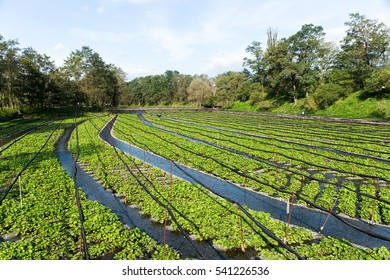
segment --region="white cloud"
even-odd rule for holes
[[[147,13],[147,23],[139,29],[140,36],[152,42],[152,44],[156,45],[159,51],[164,50],[168,52],[169,59],[176,62],[180,61],[184,61],[196,52],[199,52],[199,47],[211,47],[218,45],[229,44],[232,40],[233,36],[224,29],[224,21],[219,21],[215,15],[214,20],[206,19],[197,24],[192,24],[191,21],[188,25],[184,24],[180,26],[177,26],[173,19],[168,19],[165,14],[154,10],[149,10]]]
[[[105,7],[101,6],[95,11],[100,15],[102,15],[105,11]]]
[[[338,44],[343,38],[346,34],[347,27],[343,26],[338,27],[330,28],[329,28],[325,30],[326,34],[326,40]]]
[[[125,67],[121,68],[123,69],[129,79],[133,79],[137,77],[140,77],[150,75],[154,75],[161,74],[159,69],[154,68],[142,67]]]
[[[192,54],[193,50],[186,41],[185,38],[178,33],[168,28],[160,27],[162,28],[156,28],[152,29],[148,35],[154,40],[158,41],[158,45],[160,49],[165,49],[169,54],[170,59],[174,61],[181,61],[186,59]]]
[[[139,5],[152,3],[161,1],[159,0],[128,0],[126,1],[132,4],[139,4]]]
[[[85,29],[75,28],[70,31],[70,33],[74,35],[83,39],[100,42],[123,43],[127,43],[137,37],[138,36],[130,33],[122,32],[112,32],[100,31]]]
[[[65,45],[62,43],[57,43],[53,48],[54,51],[59,51],[65,49]]]
[[[212,57],[211,58],[209,63],[203,67],[202,71],[209,73],[219,69],[220,68],[226,68],[228,67],[237,68],[241,69],[242,67],[243,58],[245,57],[245,53],[244,51],[240,51],[238,52],[229,53],[223,52],[219,53]]]

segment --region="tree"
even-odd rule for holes
[[[82,47],[82,50],[76,50],[71,52],[70,56],[65,60],[61,69],[61,73],[71,82],[74,83],[75,87],[71,87],[75,90],[71,93],[74,97],[74,103],[81,102],[87,102],[85,94],[81,90],[81,83],[82,79],[86,76],[88,67],[88,58],[92,51],[89,47]]]
[[[198,103],[200,105],[204,105],[209,101],[212,96],[213,92],[212,86],[210,80],[205,76],[198,76],[193,79],[189,86],[187,90],[188,92],[188,100],[191,101]]]
[[[66,107],[74,103],[75,97],[74,99],[74,94],[77,90],[76,84],[72,81],[65,77],[61,71],[57,68],[49,74],[49,79],[48,90],[46,96],[46,107]]]
[[[174,70],[167,70],[163,75],[151,75],[149,76],[136,78],[128,83],[128,91],[127,96],[123,96],[127,104],[150,105],[157,105],[159,104],[170,105],[174,102],[187,102],[188,96],[187,90],[194,77],[190,75],[184,75]]]
[[[193,79],[194,78],[190,75],[187,75],[182,74],[175,76],[174,83],[175,81],[175,86],[176,90],[173,101],[178,102],[183,102],[183,103],[187,102],[188,98],[188,94],[187,90]]]
[[[277,35],[275,31],[268,29],[268,39],[267,48],[264,54],[264,61],[265,83],[272,95],[285,100],[293,99],[296,105],[299,97],[307,96],[310,93],[314,92],[319,83],[321,71],[325,71],[324,59],[330,57],[329,45],[325,43],[324,38],[325,34],[322,27],[311,24],[305,24],[297,33],[286,39],[277,40]]]
[[[167,104],[172,104],[172,103],[174,99],[174,95],[175,95],[177,91],[177,88],[176,77],[181,74],[177,71],[176,71],[169,70],[165,71],[164,75],[166,91],[165,90],[166,96],[164,96],[164,103]]]
[[[17,40],[5,40],[0,34],[0,104],[1,108],[8,107],[13,108],[18,107],[18,102],[16,94],[18,87],[18,82],[20,62],[20,58],[18,44]]]
[[[298,97],[302,97],[304,93],[307,95],[315,90],[318,85],[320,71],[319,66],[325,52],[324,47],[324,38],[325,34],[321,26],[315,26],[312,24],[307,24],[302,26],[300,31],[288,38],[289,47],[289,51],[291,62],[290,69],[288,70],[290,79],[292,86],[292,91],[290,92],[296,102]]]
[[[341,51],[338,57],[338,67],[346,70],[353,76],[356,83],[360,88],[364,88],[364,82],[371,74],[374,70],[389,64],[390,29],[383,23],[381,23],[376,20],[367,19],[365,16],[358,13],[350,14],[350,21],[345,23],[348,28],[347,33],[341,43],[342,53]]]
[[[344,88],[347,95],[348,94],[349,94],[356,90],[356,84],[353,77],[350,72],[346,69],[333,68],[325,74],[324,79],[325,83],[331,83],[336,84]]]
[[[320,108],[325,108],[331,105],[341,97],[345,96],[346,94],[346,89],[341,86],[337,84],[332,83],[328,83],[326,84],[321,84],[317,89],[313,95],[313,99],[314,99],[319,109]]]
[[[243,66],[245,67],[249,67],[250,70],[246,69],[244,71],[248,73],[250,73],[251,77],[254,82],[262,82],[264,77],[264,56],[263,51],[261,47],[261,43],[257,41],[253,41],[251,45],[250,45],[246,48],[246,52],[250,54],[249,58],[245,57],[244,60]]]
[[[331,42],[324,42],[322,48],[322,53],[321,58],[318,62],[319,77],[320,81],[320,82],[324,82],[326,75],[335,68],[335,62],[337,57],[339,53],[339,49],[337,45],[335,43]]]
[[[113,65],[105,63],[98,53],[94,52],[90,47],[84,46],[79,50],[72,51],[69,57],[65,60],[62,68],[62,72],[70,81],[75,83],[76,87],[73,93],[75,102],[82,102],[88,105],[99,107],[109,106],[116,106],[119,104],[120,86],[124,78],[123,72]]]
[[[110,98],[111,104],[111,106],[115,107],[119,105],[121,98],[122,95],[127,95],[128,93],[128,87],[126,83],[126,73],[120,68],[115,66],[115,65],[110,64],[108,65],[109,71],[109,83],[108,81],[109,89],[108,94]]]
[[[38,107],[36,106],[44,107],[47,98],[47,94],[49,90],[49,74],[55,70],[54,62],[52,62],[48,56],[39,54],[32,48],[24,49],[20,58],[20,66],[19,89],[17,93],[18,99],[23,103],[29,106],[29,108]]]
[[[390,97],[390,66],[389,66],[376,70],[374,70],[370,77],[368,77],[365,81],[364,90],[367,94],[377,96],[381,95],[385,96]]]
[[[288,92],[289,88],[289,84],[288,77],[286,71],[290,67],[291,63],[291,59],[289,59],[288,48],[288,43],[286,39],[283,39],[272,45],[267,46],[264,57],[265,71],[266,75],[265,80],[265,85],[268,89],[271,96],[274,96],[280,98],[284,97],[286,92]]]
[[[217,102],[223,105],[227,102],[232,102],[239,99],[238,96],[240,87],[243,83],[247,81],[246,77],[243,73],[239,72],[234,72],[230,71],[223,74],[218,75],[215,79],[216,91],[216,96]],[[248,95],[246,99],[250,98],[248,93]],[[245,99],[244,97],[240,99]]]

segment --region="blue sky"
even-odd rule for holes
[[[297,32],[303,24],[310,23],[323,26],[328,40],[338,43],[342,38],[346,29],[344,23],[349,20],[349,13],[358,12],[372,19],[378,19],[390,27],[390,0],[219,0],[88,0],[84,1],[62,0],[0,0],[0,34],[7,39],[18,39],[21,48],[32,46],[40,53],[47,54],[60,66],[65,58],[69,56],[70,52],[85,45],[90,47],[99,54],[108,63],[112,63],[121,68],[127,73],[129,79],[140,76],[160,74],[168,70],[177,70],[184,74],[206,74],[211,77],[229,71],[241,71],[243,59],[246,55],[245,48],[253,41],[260,41],[265,48],[266,38],[266,31],[269,27],[277,28],[280,38],[289,36]]]

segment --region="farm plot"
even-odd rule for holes
[[[237,167],[247,176],[276,185],[281,188],[298,194],[328,210],[334,209],[339,212],[355,218],[368,220],[379,223],[389,224],[389,200],[390,162],[387,158],[389,148],[386,130],[380,129],[380,136],[374,134],[381,147],[374,146],[376,150],[384,150],[376,156],[370,155],[362,144],[359,150],[365,153],[359,154],[336,148],[327,148],[323,146],[305,145],[296,138],[292,141],[264,134],[265,129],[260,132],[255,130],[250,134],[237,134],[245,125],[244,119],[235,126],[236,130],[221,130],[223,122],[218,123],[214,119],[214,126],[211,125],[212,120],[208,119],[208,124],[192,123],[182,120],[161,118],[148,115],[149,124],[194,141],[198,141],[231,154],[240,155],[242,164]],[[288,194],[276,194],[271,190],[270,194],[288,198]],[[348,145],[342,140],[334,138],[334,142],[339,142]],[[252,185],[250,187],[263,191],[265,190]],[[233,121],[228,123],[233,127]],[[371,136],[366,134],[366,138]],[[315,138],[312,143],[316,142]]]
[[[78,259],[85,258],[81,245],[81,236],[80,231],[81,221],[75,197],[75,189],[72,180],[59,163],[55,151],[55,144],[62,133],[64,127],[69,126],[74,120],[66,120],[45,125],[0,152],[0,259]],[[112,212],[98,203],[87,200],[84,194],[80,191],[80,199],[83,212],[83,224],[85,231],[88,250],[87,257],[91,259],[109,258],[130,259],[161,258],[162,247],[145,234],[136,229],[129,230],[123,226]]]
[[[191,113],[193,118],[186,113],[178,112],[144,114],[119,115],[112,130],[116,137],[142,149],[143,156],[133,157],[108,144],[101,134],[111,117],[94,116],[43,123],[16,141],[0,147],[0,259],[178,259],[186,257],[169,246],[171,236],[168,231],[186,239],[196,258],[207,259],[204,248],[210,246],[226,258],[265,259],[390,259],[388,246],[364,248],[345,240],[325,235],[274,217],[269,213],[253,209],[227,195],[212,191],[204,182],[189,182],[173,175],[172,171],[180,163],[223,181],[235,184],[238,188],[255,190],[262,195],[288,202],[290,214],[298,204],[334,215],[346,215],[378,225],[387,225],[389,218],[388,166],[386,159],[387,131],[380,127],[376,134],[373,127],[365,139],[372,144],[381,140],[381,145],[371,147],[360,144],[360,150],[350,151],[339,146],[323,146],[318,143],[301,142],[300,137],[279,142],[280,135],[270,136],[247,130],[251,124],[234,118],[228,119],[228,128],[222,114]],[[69,141],[69,147],[79,165],[126,207],[138,210],[144,218],[163,229],[159,243],[137,228],[130,229],[100,201],[90,201],[60,164],[55,146],[60,138],[64,141],[63,130],[71,125],[75,127]],[[146,156],[159,155],[171,165],[171,171],[163,171],[144,162]],[[314,128],[332,133],[333,123],[323,125],[317,123]],[[363,134],[357,127],[339,130],[357,136]],[[11,123],[1,126],[17,132],[17,126]],[[353,170],[348,165],[352,162],[356,163]],[[317,153],[321,160],[312,160]],[[345,146],[353,143],[343,139]],[[380,239],[383,233],[379,232],[376,237]]]
[[[82,139],[80,147],[81,151],[79,160],[83,163],[84,168],[91,171],[102,184],[108,188],[119,197],[130,207],[137,207],[147,216],[155,222],[167,225],[170,229],[184,231],[191,235],[191,239],[202,241],[212,241],[215,247],[225,250],[230,250],[229,254],[235,254],[235,250],[239,249],[243,252],[251,250],[256,246],[259,251],[264,250],[270,255],[275,254],[275,258],[294,258],[282,247],[278,248],[278,240],[283,237],[286,230],[286,225],[279,221],[271,219],[267,214],[248,211],[246,215],[234,205],[208,192],[200,187],[172,177],[168,174],[144,164],[140,161],[124,155],[120,155],[111,147],[99,141],[97,134],[100,129],[107,122],[95,120],[80,126],[79,133]],[[313,239],[312,233],[302,228],[292,228],[290,232],[291,237],[288,244],[297,246]],[[278,238],[273,238],[274,234],[269,235],[262,233],[257,224],[259,223],[277,233]],[[257,222],[250,221],[252,217],[256,217]],[[271,254],[274,249],[281,252],[276,251]]]
[[[36,119],[30,118],[32,119],[16,119],[9,121],[1,122],[0,125],[0,139],[6,137],[15,133],[23,130],[39,123],[43,121],[42,119]]]
[[[28,134],[42,126],[48,123],[48,119],[38,118],[33,118],[29,119],[17,119],[10,121],[0,123],[0,151],[7,149],[7,147],[12,145],[13,143],[18,141],[24,137]]]
[[[117,137],[129,142],[136,146],[142,148],[146,151],[161,155],[165,158],[180,162],[224,179],[235,182],[244,186],[256,187],[273,195],[278,195],[289,194],[289,199],[291,194],[296,193],[296,197],[313,205],[318,206],[306,198],[312,194],[309,188],[302,191],[308,195],[302,195],[288,185],[289,189],[283,189],[283,184],[276,186],[273,184],[262,184],[258,179],[254,180],[245,174],[251,170],[259,170],[260,166],[258,161],[253,161],[253,159],[244,159],[242,155],[218,148],[211,145],[207,145],[198,139],[194,139],[190,140],[185,137],[179,137],[171,132],[165,131],[149,125],[144,124],[136,115],[121,115],[115,123],[114,132]],[[267,174],[270,180],[283,172],[277,171],[273,173],[264,170],[261,174]],[[288,242],[286,231],[281,236]],[[285,183],[295,179],[286,177]],[[322,188],[311,181],[313,188],[317,187]],[[268,254],[260,253],[259,255],[263,257]],[[295,168],[301,172],[302,168]],[[316,258],[321,258],[320,253]],[[320,209],[326,210],[325,207]],[[308,246],[312,248],[316,246]]]

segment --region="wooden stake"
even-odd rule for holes
[[[244,169],[244,189],[246,186],[246,162],[245,160]]]
[[[166,256],[166,239],[167,223],[167,213],[168,213],[166,208],[164,208],[164,229],[163,246],[163,260],[165,260]]]
[[[20,198],[20,207],[21,209],[23,205],[22,204],[22,196],[21,181],[21,176],[19,176],[18,179],[19,186]]]
[[[236,214],[238,221],[239,232],[240,234],[241,248],[242,252],[246,253],[245,252],[245,246],[243,238],[243,233],[242,228],[241,219],[238,212],[238,207],[236,204]]]
[[[340,189],[338,195],[334,201],[331,209],[328,213],[328,214],[325,220],[323,225],[320,228],[319,234],[320,233],[323,231],[323,230],[330,216],[330,215],[334,208],[339,197],[341,192],[340,191],[342,189]]]
[[[290,226],[292,213],[292,204],[293,206],[295,196],[293,192],[291,199],[291,203],[288,201],[287,205],[288,204],[287,208],[288,207],[287,211],[289,215],[287,224],[286,228],[286,232],[284,240],[284,242],[287,242],[288,240],[288,231]]]
[[[170,195],[172,199],[172,194],[173,180],[172,169],[173,165],[172,167],[173,163],[171,159],[170,162]]]

